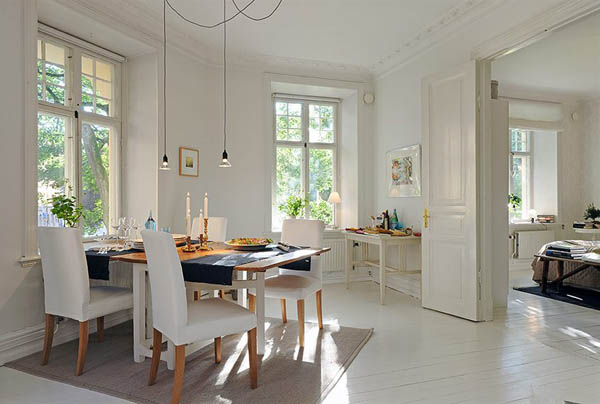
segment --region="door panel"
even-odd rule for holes
[[[476,154],[477,84],[476,63],[474,61],[445,73],[426,77],[423,81],[422,95],[423,103],[423,189],[424,203],[429,215],[429,223],[423,230],[422,303],[424,307],[472,320],[480,320],[477,245],[477,158]]]

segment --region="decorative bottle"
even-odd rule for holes
[[[149,230],[156,231],[156,223],[152,216],[152,211],[150,210],[148,219],[147,220],[145,223],[145,229]]]

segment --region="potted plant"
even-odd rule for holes
[[[518,213],[521,208],[522,199],[517,195],[511,192],[508,196],[508,203],[509,211],[511,218],[511,222],[514,218],[519,216]]]
[[[584,213],[584,219],[589,222],[598,223],[598,219],[600,219],[600,209],[596,208],[594,204],[590,203],[586,209]]]
[[[291,195],[283,204],[279,205],[279,210],[284,213],[288,215],[288,217],[294,219],[302,215],[306,206],[306,200],[298,196]]]
[[[80,218],[83,216],[83,206],[77,203],[76,198],[73,196],[69,197],[63,194],[57,194],[52,197],[50,201],[52,205],[51,213],[55,215],[58,219],[62,219],[66,227],[76,227]]]

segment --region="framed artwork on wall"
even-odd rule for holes
[[[420,145],[417,144],[388,151],[386,157],[386,174],[388,186],[388,197],[417,197],[421,196],[421,154]]]
[[[185,147],[179,147],[179,176],[199,177],[199,170],[198,166],[199,158],[199,150]]]

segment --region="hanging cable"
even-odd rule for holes
[[[217,23],[210,25],[203,24],[192,20],[187,18],[170,3],[169,0],[166,0],[166,2],[171,9],[181,18],[185,21],[198,27],[210,29],[215,28],[223,24],[232,20],[245,11],[249,6],[253,4],[256,0],[252,0],[245,6],[235,14],[231,17],[228,18],[224,17],[223,20]]]
[[[224,20],[223,27],[223,67],[224,65],[223,74],[224,74],[223,81],[224,110],[224,119],[223,123],[224,137],[224,150],[226,150],[226,146],[227,130],[226,126],[227,120],[227,70],[226,47],[227,42],[226,17],[226,0],[223,0],[223,16]]]
[[[254,21],[261,21],[270,18],[277,10],[280,6],[282,4],[283,0],[279,0],[279,1],[275,8],[267,15],[263,17],[253,17],[249,15],[244,12],[245,10],[252,2],[250,3],[246,6],[241,9],[240,9],[235,0],[231,0],[238,11],[238,15],[240,13],[246,17]]]

